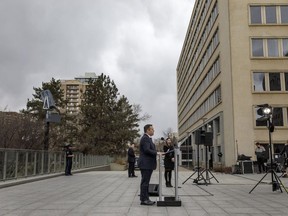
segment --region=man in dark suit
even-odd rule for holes
[[[140,144],[140,155],[138,161],[138,165],[141,172],[141,177],[142,177],[141,181],[140,190],[140,197],[141,205],[152,205],[156,203],[152,201],[149,198],[149,185],[153,170],[156,169],[157,163],[156,161],[157,153],[155,145],[152,140],[152,136],[154,135],[154,129],[152,124],[148,124],[144,126],[144,132],[145,134],[141,137]]]
[[[128,151],[128,161],[129,165],[128,170],[128,177],[138,177],[135,174],[135,158],[134,147],[134,143],[132,143],[129,148]]]

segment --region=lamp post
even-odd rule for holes
[[[44,148],[43,146],[44,151],[48,151],[49,147],[49,136],[50,126],[50,122],[48,121],[46,121],[45,125],[44,140]],[[46,120],[47,118],[47,110],[46,112]]]

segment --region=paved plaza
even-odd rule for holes
[[[249,192],[261,178],[264,174],[256,174],[234,175],[217,173],[213,173],[220,183],[217,183],[213,178],[208,186],[193,184],[193,178],[182,184],[192,173],[192,171],[182,169],[179,173],[179,194],[182,204],[180,207],[170,207],[144,206],[140,205],[139,196],[140,172],[136,171],[137,178],[127,178],[127,171],[97,171],[81,173],[76,173],[72,176],[66,176],[62,175],[47,179],[8,187],[3,187],[6,182],[1,182],[2,188],[0,190],[0,216],[62,216],[66,215],[73,216],[142,216],[150,215],[157,216],[185,216],[189,215],[194,216],[204,216],[208,215],[219,216],[231,215],[235,216],[250,215],[256,215],[263,216],[267,215],[288,216],[288,195],[283,189],[283,194],[279,191],[272,192],[271,177],[270,173],[254,190],[250,195]],[[163,187],[163,196],[173,196],[175,189]],[[158,172],[154,171],[152,178],[151,183],[157,184],[159,179]],[[281,178],[285,187],[288,187],[288,178]],[[154,201],[158,197],[149,197]]]

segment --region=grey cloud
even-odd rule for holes
[[[142,105],[144,111],[152,115],[150,122],[159,125],[158,133],[171,126],[176,131],[176,67],[192,10],[194,0],[149,0],[145,1],[139,0],[85,0],[81,1],[75,0],[48,0],[44,1],[34,0],[0,0],[0,71],[1,77],[0,82],[1,110],[7,105],[9,110],[17,111],[25,107],[27,98],[32,98],[33,87],[40,87],[42,82],[47,82],[53,77],[57,79],[71,79],[86,72],[104,73],[109,75],[115,82],[121,94],[127,96],[130,102]]]

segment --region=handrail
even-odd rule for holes
[[[42,150],[20,149],[0,148],[0,181],[4,181],[8,180],[21,178],[25,177],[29,177],[54,173],[59,173],[64,172],[66,164],[66,159],[65,152],[61,151],[46,151]],[[99,166],[108,165],[112,162],[112,158],[106,155],[85,155],[82,153],[74,152],[73,162],[72,166],[72,170],[76,170],[94,167]]]

